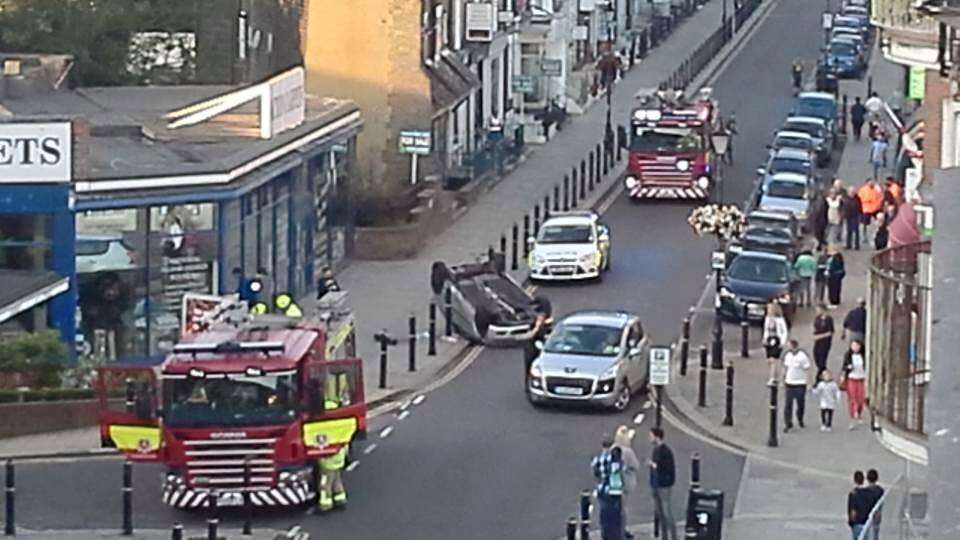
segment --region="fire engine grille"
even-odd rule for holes
[[[643,185],[678,186],[686,186],[691,184],[694,180],[693,175],[691,171],[679,171],[676,167],[674,158],[669,161],[650,160],[640,159],[638,162],[640,170],[640,176]]]
[[[210,440],[185,440],[188,478],[191,486],[195,488],[205,488],[217,490],[226,490],[243,489],[245,480],[245,464],[249,459],[250,473],[249,488],[260,489],[274,484],[276,469],[274,458],[274,448],[275,438],[264,439]]]

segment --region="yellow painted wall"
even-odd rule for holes
[[[400,129],[415,128],[429,129],[432,110],[430,99],[430,84],[421,63],[421,0],[309,0],[305,27],[304,48],[308,92],[312,94],[351,99],[361,108],[365,124],[358,143],[358,171],[365,183],[403,185],[409,176],[409,157],[397,153],[397,136]]]

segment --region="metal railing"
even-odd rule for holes
[[[930,241],[888,248],[875,255],[871,261],[868,286],[868,320],[866,349],[868,356],[868,395],[871,411],[901,429],[925,435],[925,399],[930,367],[930,337],[932,318],[932,290],[930,280]]]
[[[883,496],[873,507],[867,519],[866,525],[858,536],[856,540],[871,540],[879,532],[884,539],[896,538],[900,540],[924,540],[928,537],[927,508],[927,497],[924,485],[920,484],[912,475],[910,462],[905,460],[903,471],[890,483],[879,482],[884,488]]]

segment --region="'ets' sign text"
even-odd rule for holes
[[[0,123],[0,183],[49,183],[70,182],[72,178],[71,135],[71,126],[69,122],[57,123]]]

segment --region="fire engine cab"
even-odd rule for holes
[[[690,199],[707,199],[712,187],[717,157],[711,149],[711,134],[720,128],[719,114],[716,101],[712,97],[712,88],[701,88],[694,102],[686,101],[682,92],[660,89],[653,92],[643,91],[637,94],[641,104],[633,110],[630,122],[631,132],[628,138],[628,165],[625,188],[632,199],[657,198]]]
[[[212,315],[183,327],[181,341],[160,365],[152,367],[116,366],[101,368],[98,379],[102,445],[116,448],[131,460],[159,462],[167,465],[161,494],[165,504],[182,509],[205,507],[214,496],[219,506],[237,506],[247,502],[257,507],[288,507],[308,503],[316,497],[317,460],[334,454],[354,440],[365,438],[367,423],[361,361],[355,357],[353,316],[345,309],[346,292],[329,292],[314,321],[273,315],[251,316],[246,302],[226,299],[210,309]]]

